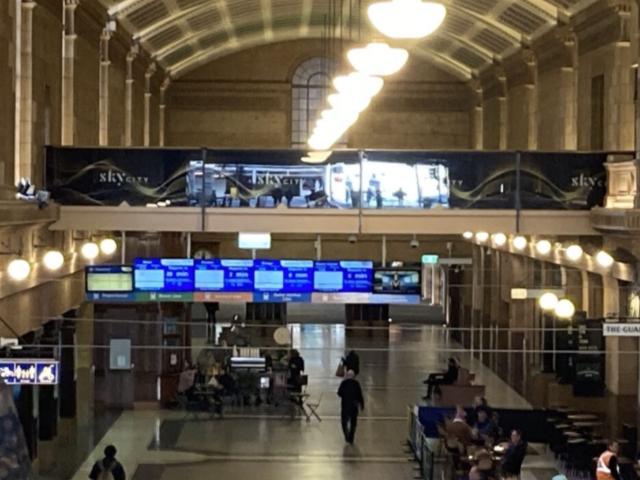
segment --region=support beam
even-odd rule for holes
[[[20,72],[16,81],[20,83],[19,98],[16,111],[16,125],[19,125],[19,143],[16,153],[15,178],[26,177],[31,178],[33,173],[33,160],[34,156],[33,147],[34,142],[33,131],[34,118],[33,113],[33,12],[37,4],[32,1],[24,0],[21,4],[20,43]]]
[[[133,95],[135,79],[134,78],[134,62],[137,57],[139,49],[138,45],[134,45],[127,54],[126,59],[125,99],[125,146],[129,146],[133,145],[133,122],[134,102]]]
[[[164,80],[161,86],[160,91],[159,118],[159,123],[158,140],[159,146],[164,146],[166,142],[166,93],[170,85],[171,79],[168,75]]]

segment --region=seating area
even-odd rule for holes
[[[436,390],[434,400],[434,405],[443,406],[471,405],[476,397],[484,397],[486,389],[485,385],[478,385],[474,384],[475,378],[475,374],[471,372],[467,368],[459,367],[457,380],[452,384],[446,385],[440,385]]]

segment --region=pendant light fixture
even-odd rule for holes
[[[364,47],[351,49],[347,54],[347,58],[355,70],[361,73],[373,76],[387,76],[395,74],[403,68],[407,61],[409,56],[408,51],[402,48],[392,48],[387,43],[381,42],[372,42]]]
[[[391,0],[371,4],[368,9],[368,16],[374,26],[387,37],[401,39],[410,39],[423,38],[434,32],[442,23],[446,15],[446,9],[442,4],[433,2],[425,2],[421,0]]]

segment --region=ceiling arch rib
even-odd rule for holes
[[[281,40],[322,36],[322,24],[328,10],[329,0],[100,0],[114,17],[141,42],[144,48],[174,75],[192,68],[193,64],[260,43],[258,37],[265,43]],[[439,0],[448,8],[449,14],[442,28],[429,39],[417,42],[412,50],[445,64],[459,76],[467,77],[509,54],[555,25],[565,15],[571,15],[594,0]]]

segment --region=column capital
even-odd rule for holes
[[[534,51],[528,47],[523,47],[512,55],[504,59],[503,64],[507,77],[509,88],[520,85],[534,85],[536,81],[536,75],[537,57]]]
[[[21,5],[22,9],[25,10],[33,10],[37,5],[37,3],[35,1],[31,0],[22,0]]]
[[[507,78],[504,66],[501,62],[495,61],[494,62],[493,66],[482,72],[479,77],[479,81],[481,84],[484,98],[490,98],[495,97],[504,98],[507,94],[506,82]]]
[[[75,8],[79,5],[81,0],[64,0],[64,7],[67,8]]]

